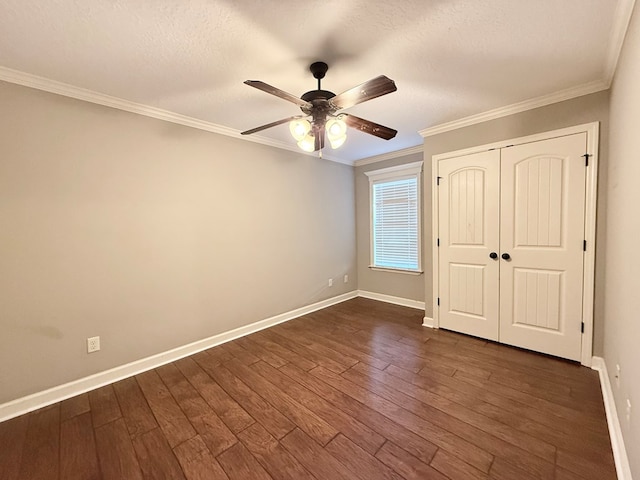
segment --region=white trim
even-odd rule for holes
[[[439,237],[439,209],[438,178],[438,161],[435,155],[432,158],[432,183],[431,187],[432,195],[432,311],[431,328],[439,329],[439,306],[438,302],[439,298],[439,253],[437,241]]]
[[[8,402],[0,405],[0,422],[8,420],[15,417],[123,379],[149,370],[232,340],[273,326],[356,297],[358,292],[352,291],[347,293],[268,318],[257,322],[225,332],[164,352],[104,371]]]
[[[439,154],[433,156],[432,160],[436,161],[468,155],[477,153],[493,149],[499,149],[512,146],[535,142],[552,138],[557,138],[563,136],[567,136],[582,132],[593,133],[590,129],[596,128],[596,134],[599,122],[592,122],[550,131],[548,131],[516,138],[503,140],[491,143]]]
[[[592,82],[532,99],[527,100],[466,117],[456,120],[426,128],[418,132],[423,137],[427,137],[446,132],[496,119],[556,103],[605,90],[609,89],[609,84],[601,80]]]
[[[437,300],[439,296],[439,263],[437,242],[434,240],[439,236],[438,199],[437,181],[439,160],[458,157],[513,145],[518,145],[585,132],[587,136],[587,152],[590,156],[586,177],[585,230],[585,239],[587,243],[587,250],[584,254],[583,289],[582,313],[585,327],[582,339],[581,364],[585,366],[591,366],[593,335],[593,319],[596,230],[599,135],[599,122],[584,124],[493,143],[436,155],[432,156],[432,200],[433,244],[432,248],[433,270],[433,319],[435,328],[439,328],[439,314]]]
[[[421,275],[425,272],[422,270],[414,270],[397,268],[387,267],[381,267],[370,265],[368,268],[373,271],[377,271],[393,273],[398,273],[412,275]]]
[[[593,356],[592,361],[592,369],[598,371],[599,375],[605,410],[612,448],[617,474],[618,480],[632,480],[630,465],[628,459],[618,415],[605,361],[602,357]]]
[[[369,268],[382,269],[386,268],[375,264],[374,237],[374,203],[373,199],[374,195],[374,184],[385,182],[392,180],[397,180],[415,178],[417,183],[417,215],[418,229],[417,234],[418,256],[417,260],[418,268],[413,272],[420,275],[423,271],[422,256],[422,198],[423,194],[422,189],[422,174],[424,160],[364,172],[369,180],[369,209],[370,213],[369,218],[370,260],[370,264]],[[403,273],[408,273],[409,269],[398,269],[390,268],[387,270],[392,270],[403,271]]]
[[[417,175],[422,172],[423,161],[414,162],[375,170],[364,172],[366,176],[370,178],[374,176],[373,181],[390,178],[395,178],[399,175],[403,175],[412,176]]]
[[[587,134],[587,150],[589,165],[586,172],[585,199],[585,239],[587,243],[587,248],[583,258],[583,314],[584,329],[582,340],[581,365],[591,367],[593,351],[593,322],[594,314],[596,238],[597,198],[598,184],[599,144],[599,123],[595,122],[584,126]]]
[[[418,153],[422,153],[424,150],[424,146],[425,145],[421,144],[416,146],[403,149],[387,153],[356,160],[353,165],[357,167],[380,162],[387,160],[398,158],[409,155]]]
[[[635,4],[635,0],[618,0],[614,14],[613,26],[611,32],[605,67],[605,82],[609,87],[613,80],[626,34]]]
[[[434,319],[426,316],[423,318],[423,322],[422,326],[425,327],[434,329],[436,328],[434,325]]]
[[[42,77],[0,66],[0,80],[55,94],[144,116],[201,130],[223,135],[247,141],[290,151],[303,155],[317,157],[315,152],[310,153],[302,151],[296,145],[277,141],[256,135],[242,136],[239,130],[234,129],[173,112],[104,94]],[[331,161],[344,164],[353,167],[353,162],[336,158],[323,152],[322,158]]]
[[[368,291],[358,290],[356,296],[365,298],[384,302],[416,309],[425,310],[425,302],[399,297],[373,292]]]

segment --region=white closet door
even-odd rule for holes
[[[440,327],[493,340],[498,340],[498,303],[499,299],[498,280],[500,260],[490,258],[490,252],[499,253],[499,168],[500,162],[499,151],[489,151],[457,158],[441,160],[438,165],[438,174],[441,178],[438,189],[439,199],[439,235]]]
[[[580,360],[581,342],[585,182],[586,169],[583,156],[586,149],[586,132],[573,135],[501,149],[501,254],[509,254],[510,260],[500,259],[500,342],[575,360]]]

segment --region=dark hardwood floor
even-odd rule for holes
[[[423,328],[421,311],[358,298],[237,340],[0,424],[0,478],[4,480],[25,479],[290,479],[295,480],[374,479],[558,479],[616,479],[616,475],[597,373],[579,365],[453,333]]]

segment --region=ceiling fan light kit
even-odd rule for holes
[[[298,105],[304,115],[297,115],[242,132],[241,135],[249,135],[288,122],[291,134],[301,149],[308,152],[321,151],[324,146],[325,132],[332,148],[336,149],[345,143],[347,136],[347,126],[386,140],[393,138],[398,134],[396,130],[375,123],[346,113],[337,113],[338,111],[398,90],[394,81],[382,75],[350,89],[338,95],[321,88],[321,81],[328,69],[328,65],[323,62],[314,62],[310,67],[310,71],[317,80],[318,88],[303,94],[300,98],[260,81],[248,80],[243,83]]]
[[[303,151],[309,152],[309,153],[314,151],[315,147],[315,136],[310,133],[308,133],[304,138],[300,140],[297,144]]]
[[[306,137],[310,132],[312,127],[310,122],[306,119],[297,119],[291,121],[289,125],[290,127],[290,131],[292,135],[295,140],[300,141]]]
[[[346,135],[347,125],[342,119],[338,117],[339,118],[331,118],[326,122],[325,126],[325,130],[330,143],[332,148],[335,149],[339,148],[346,140],[347,136]]]

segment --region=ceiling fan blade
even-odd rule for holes
[[[241,132],[241,135],[249,135],[266,129],[286,123],[291,122],[289,121],[307,117],[304,115],[298,115],[283,119],[267,124],[245,131]]]
[[[253,80],[248,80],[243,83],[283,99],[293,103],[301,107],[311,107],[311,103],[305,101],[300,98],[293,95],[277,88],[267,84],[261,81]]]
[[[343,119],[348,126],[361,131],[378,137],[387,140],[394,138],[397,134],[397,130],[381,125],[375,123],[349,114],[343,114],[344,118]]]
[[[339,94],[331,99],[330,102],[336,109],[344,109],[375,98],[394,92],[397,88],[394,81],[383,75],[381,75]]]

